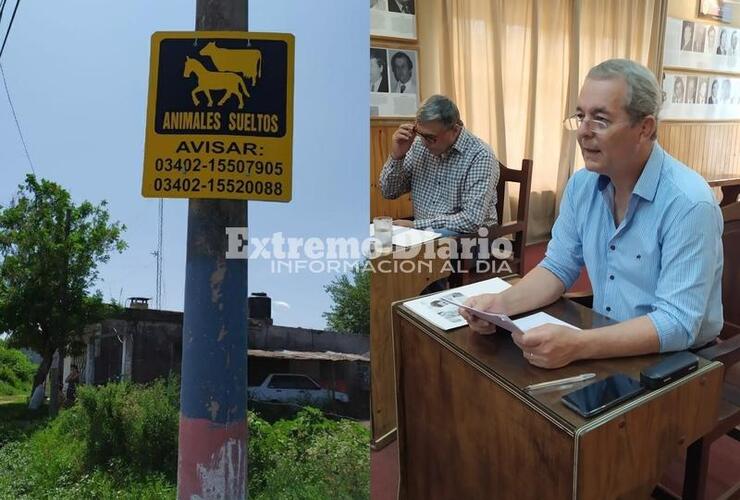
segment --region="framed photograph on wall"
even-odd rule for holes
[[[414,117],[419,105],[418,58],[418,49],[383,46],[370,46],[370,112],[371,118],[401,117]]]
[[[740,78],[734,78],[728,75],[718,74],[695,73],[691,74],[667,72],[663,78],[663,88],[665,99],[660,116],[662,120],[696,121],[715,120],[740,120]]]
[[[740,27],[724,26],[711,23],[672,18],[668,18],[666,22],[666,33],[664,47],[664,67],[669,68],[732,73],[740,74]]]
[[[699,17],[707,18],[725,22],[724,13],[724,0],[699,0]]]
[[[410,40],[415,41],[417,37],[416,22],[416,11],[418,0],[370,0],[370,35],[373,37],[380,37],[404,40]]]

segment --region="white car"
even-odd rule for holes
[[[269,374],[259,386],[248,387],[248,397],[256,401],[273,402],[300,402],[318,405],[331,403],[333,394],[335,400],[342,403],[349,403],[349,396],[345,393],[322,388],[318,383],[308,376],[299,374]]]

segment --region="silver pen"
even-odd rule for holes
[[[560,379],[539,383],[529,385],[523,388],[526,391],[530,391],[544,388],[566,384],[579,382],[583,381],[588,380],[595,377],[597,375],[594,373],[585,373],[577,376]]]

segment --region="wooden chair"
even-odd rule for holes
[[[717,344],[707,348],[699,350],[697,354],[707,359],[721,361],[725,366],[725,380],[717,423],[712,431],[690,445],[687,451],[682,499],[687,500],[706,498],[706,484],[708,475],[710,448],[713,442],[726,434],[740,442],[740,353],[740,303],[737,299],[740,294],[740,201],[722,207],[724,222],[723,243],[724,263],[722,288],[724,316],[724,325]],[[740,495],[740,481],[720,498],[737,498],[733,495]]]
[[[521,170],[510,169],[498,161],[500,174],[498,184],[496,188],[497,195],[496,210],[499,222],[503,218],[505,197],[505,187],[507,182],[519,184],[519,188],[516,219],[504,224],[498,224],[488,227],[488,234],[487,239],[489,251],[491,242],[499,238],[513,236],[512,243],[513,250],[511,258],[507,262],[511,270],[501,273],[496,272],[500,266],[500,262],[492,256],[484,259],[473,258],[461,259],[456,267],[456,272],[449,278],[451,286],[455,287],[491,278],[500,274],[507,275],[512,273],[521,274],[524,251],[526,243],[528,214],[531,189],[532,167],[532,160],[523,159]],[[481,238],[477,233],[458,237],[458,241],[467,238]],[[474,255],[480,255],[480,249],[474,249]]]

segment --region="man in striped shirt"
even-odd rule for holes
[[[723,260],[721,212],[712,192],[702,177],[666,153],[657,142],[657,122],[663,95],[654,76],[647,68],[628,60],[613,59],[604,62],[591,69],[579,95],[576,113],[565,121],[566,127],[576,131],[586,166],[571,177],[567,185],[544,260],[518,283],[501,294],[487,294],[471,298],[468,304],[485,310],[513,315],[539,308],[556,300],[574,283],[585,264],[594,292],[594,310],[618,322],[612,326],[581,331],[549,324],[512,337],[532,365],[548,368],[558,368],[580,359],[608,358],[688,349],[713,342],[723,326],[721,287]],[[463,313],[473,329],[481,333],[492,333],[492,325]]]
[[[429,229],[448,235],[453,235],[476,232],[481,226],[489,226],[497,223],[496,205],[496,187],[499,176],[498,162],[489,146],[463,127],[456,105],[447,97],[436,95],[426,100],[417,112],[417,122],[402,124],[393,135],[391,153],[381,172],[380,183],[382,193],[385,198],[394,199],[407,192],[411,193],[414,211],[414,221],[398,220],[393,224],[424,229]]]

